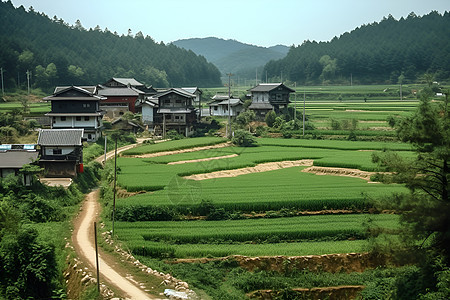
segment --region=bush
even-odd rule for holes
[[[166,134],[166,138],[173,140],[179,140],[184,138],[184,136],[180,134],[175,130],[169,130]]]
[[[265,119],[265,121],[267,125],[267,126],[272,127],[274,126],[275,121],[276,117],[276,113],[274,111],[270,111],[266,114]]]
[[[247,131],[243,130],[237,130],[231,140],[234,145],[241,147],[252,147],[256,146],[257,142],[255,138],[252,134]]]

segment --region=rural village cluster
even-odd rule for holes
[[[44,121],[50,129],[40,129],[37,144],[28,144],[24,145],[6,144],[0,145],[0,164],[1,178],[11,174],[18,174],[22,166],[37,161],[48,178],[74,178],[78,172],[83,172],[83,142],[96,142],[102,135],[104,119],[111,120],[112,128],[129,131],[146,130],[157,136],[165,136],[168,131],[173,130],[187,137],[192,135],[202,115],[226,117],[236,117],[243,109],[243,100],[229,95],[216,94],[208,104],[209,108],[207,112],[202,108],[201,97],[202,91],[197,87],[161,89],[146,86],[133,78],[112,78],[103,84],[91,86],[66,86],[56,87],[52,95],[46,97],[42,100],[51,102],[51,111],[45,114]],[[290,94],[295,91],[281,83],[262,83],[249,90],[248,96],[252,101],[248,109],[253,110],[258,118],[262,118],[270,111],[280,112],[288,108]],[[140,113],[142,117],[142,125],[122,117],[127,112]],[[31,175],[22,174],[24,185],[31,185]]]

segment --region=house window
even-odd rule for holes
[[[172,119],[172,115],[168,114],[170,115],[166,115],[166,119]]]
[[[81,121],[81,116],[76,116],[76,121]]]
[[[179,116],[175,116],[175,120],[179,120],[181,118]]]
[[[62,155],[62,149],[53,149],[53,155]]]
[[[89,108],[90,107],[90,103],[83,103],[83,108]]]
[[[61,121],[66,121],[66,117],[64,116],[62,116],[60,117]]]
[[[89,116],[85,116],[84,119],[84,121],[89,121],[90,117]]]
[[[166,99],[165,101],[164,99],[164,104],[170,104],[171,103],[170,99]]]
[[[215,105],[214,110],[217,111],[218,109],[217,105],[216,107]]]
[[[92,138],[92,134],[88,134],[88,140],[91,140]]]

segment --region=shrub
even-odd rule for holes
[[[169,130],[166,135],[166,138],[173,140],[179,140],[184,138],[184,136],[180,134],[175,130]]]
[[[234,145],[241,147],[251,147],[256,146],[257,142],[254,136],[250,133],[244,130],[237,130],[231,140]]]
[[[272,127],[274,126],[275,121],[276,117],[276,113],[274,111],[270,111],[266,114],[265,119],[265,121],[267,125],[267,126]]]

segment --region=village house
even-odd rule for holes
[[[212,97],[212,102],[208,103],[210,116],[228,117],[229,114],[232,117],[236,117],[243,109],[243,102],[238,98],[233,98],[232,95],[230,99],[228,95],[216,95]],[[228,106],[231,109],[228,112]]]
[[[38,144],[40,148],[40,155],[39,164],[44,170],[45,177],[76,177],[78,172],[83,172],[83,162],[82,139],[84,133],[84,129],[40,129],[38,137]]]
[[[282,108],[286,111],[289,103],[290,93],[296,92],[294,90],[286,86],[282,83],[262,83],[249,90],[251,93],[251,98],[252,102],[248,109],[255,111],[256,116],[259,118],[264,118],[268,111],[274,110],[276,113],[280,113]]]
[[[158,92],[152,87],[147,87],[133,78],[112,78],[103,84],[98,86],[98,95],[104,97],[101,101],[101,109],[106,112],[106,117],[110,119],[115,119],[121,116],[128,111],[135,113],[137,112],[135,104],[139,100],[144,100],[144,97],[153,95]]]
[[[196,120],[196,115],[193,103],[194,95],[182,89],[177,88],[173,88],[160,94],[155,95],[151,100],[158,100],[158,107],[157,114],[154,118],[154,123],[157,124],[163,135],[169,131],[174,130],[185,136],[190,136],[193,132],[193,127]]]
[[[36,149],[36,145],[20,145],[2,144],[0,147],[0,178],[5,178],[9,175],[17,176],[21,176],[21,181],[23,185],[28,186],[32,185],[32,176],[28,174],[21,173],[20,170],[25,165],[34,163],[37,160],[39,153]]]
[[[101,131],[103,127],[102,118],[104,114],[99,105],[100,100],[104,99],[96,94],[96,86],[82,87],[71,86],[69,87],[57,87],[52,95],[44,98],[45,101],[51,101],[51,112],[44,114],[51,118],[51,129],[83,129],[83,140],[91,142],[95,142],[102,135]]]

